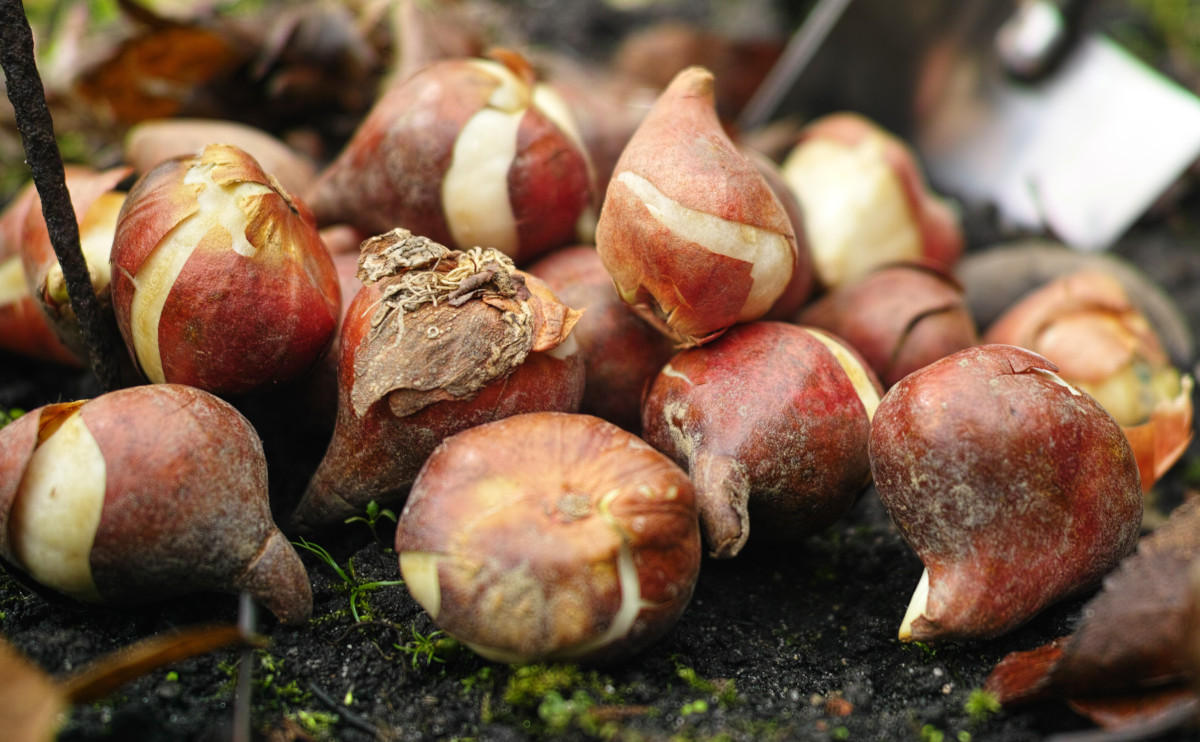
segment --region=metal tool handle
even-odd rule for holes
[[[1016,11],[997,33],[995,43],[997,54],[1004,68],[1013,78],[1025,82],[1036,82],[1051,74],[1078,38],[1082,17],[1091,0],[1022,0]]]

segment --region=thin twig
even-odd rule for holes
[[[42,207],[52,246],[62,268],[73,310],[78,318],[93,370],[106,391],[119,387],[119,355],[121,347],[110,324],[105,322],[91,283],[86,263],[81,250],[78,226],[65,181],[64,169],[42,83],[35,61],[32,31],[26,18],[21,0],[0,0],[0,65],[7,79],[6,86],[34,182],[42,202]]]
[[[248,648],[242,651],[236,690],[232,738],[233,742],[251,742],[251,711],[254,656],[253,651]],[[256,629],[256,606],[252,597],[246,591],[239,594],[238,627],[245,636],[254,636]]]
[[[313,695],[341,717],[343,721],[351,726],[376,736],[380,731],[378,727],[352,711],[346,706],[338,702],[329,694],[314,683],[310,682],[308,686]]]

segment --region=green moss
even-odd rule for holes
[[[710,680],[700,677],[694,669],[682,664],[675,658],[676,675],[693,689],[708,695],[719,704],[720,708],[729,708],[740,701],[735,682],[729,679]]]
[[[464,692],[470,692],[479,687],[486,687],[490,688],[494,683],[494,668],[488,665],[481,668],[471,675],[461,678],[459,683],[462,685]]]
[[[974,688],[969,694],[964,704],[964,709],[973,724],[980,724],[1001,710],[1001,705],[998,697],[994,694],[981,688]]]
[[[305,710],[299,710],[286,716],[297,723],[308,733],[324,739],[331,739],[333,727],[341,720],[339,716],[329,712]]]
[[[0,428],[2,428],[25,414],[25,411],[19,408],[12,408],[10,409],[0,409]]]
[[[533,735],[556,735],[570,730],[582,732],[591,737],[608,739],[620,734],[625,738],[624,732],[617,724],[598,712],[602,704],[620,703],[610,678],[595,671],[584,671],[576,665],[567,663],[543,663],[512,668],[501,696],[504,706],[498,709],[492,708],[491,693],[485,694],[481,711],[481,721],[503,719],[518,723]],[[491,680],[491,676],[477,674],[477,678],[463,685],[472,687]]]
[[[579,666],[567,663],[552,663],[528,665],[515,668],[509,678],[502,697],[506,704],[515,708],[533,708],[550,692],[563,693],[586,687],[594,688],[601,685],[598,680],[598,674],[594,672],[585,673]]]
[[[920,728],[919,737],[922,742],[944,742],[945,735],[942,731],[930,724],[926,724]]]
[[[697,700],[685,703],[681,709],[680,714],[685,717],[695,714],[703,714],[709,712],[709,707],[708,702],[703,699],[697,699]]]

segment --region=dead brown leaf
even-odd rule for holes
[[[31,663],[6,641],[0,640],[0,727],[6,740],[14,742],[41,742],[54,739],[71,705],[100,699],[122,685],[157,668],[229,645],[261,647],[265,642],[258,637],[246,637],[236,625],[193,628],[149,638],[102,657],[61,681],[56,680]]]
[[[1186,653],[1181,651],[1188,633],[1189,598],[1188,568],[1200,554],[1200,503],[1192,499],[1179,507],[1162,527],[1142,539],[1135,554],[1126,559],[1105,581],[1102,591],[1083,608],[1083,619],[1076,633],[1039,648],[1006,656],[992,671],[984,687],[1008,705],[1046,698],[1063,698],[1101,724],[1140,723],[1184,703],[1195,703],[1195,695],[1183,683],[1194,674]]]

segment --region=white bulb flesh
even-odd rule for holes
[[[556,346],[545,351],[548,356],[561,360],[567,360],[579,351],[579,345],[573,331],[561,342]]]
[[[442,205],[447,224],[456,244],[464,250],[474,246],[493,247],[512,257],[516,256],[519,245],[516,219],[511,205],[508,178],[517,151],[517,136],[524,109],[512,113],[493,108],[484,108],[475,114],[461,130],[454,146],[451,165],[445,174],[442,185]]]
[[[809,328],[804,328],[830,350],[846,372],[863,405],[869,420],[872,420],[881,400],[880,396],[862,363],[842,344],[824,332]]]
[[[508,113],[518,113],[529,107],[531,99],[530,87],[506,66],[496,61],[484,59],[471,59],[469,64],[489,75],[496,79],[497,85],[493,90],[487,102],[488,107]]]
[[[912,624],[917,618],[925,615],[929,594],[929,576],[928,569],[925,569],[911,599],[900,626],[898,638],[904,642],[913,641]]]
[[[10,517],[10,529],[15,555],[32,577],[42,584],[81,600],[97,601],[101,599],[94,582],[90,564],[90,555],[103,507],[106,485],[106,465],[99,447],[76,410],[33,452],[17,491]]]
[[[399,565],[402,577],[411,595],[434,620],[439,616],[441,604],[441,594],[440,579],[438,575],[438,564],[444,557],[436,553],[410,551],[401,553],[399,557]]]
[[[29,295],[21,262],[20,256],[14,256],[0,263],[0,308],[17,302]]]
[[[782,165],[783,176],[802,206],[806,233],[817,271],[822,282],[831,287],[845,284],[886,263],[917,259],[923,254],[921,235],[901,182],[890,163],[884,157],[884,141],[876,137],[866,137],[855,147],[821,138],[799,144]]]
[[[749,263],[752,285],[738,319],[743,322],[762,317],[781,295],[791,279],[795,261],[793,247],[784,235],[733,221],[685,207],[667,196],[645,178],[630,171],[623,171],[615,178],[631,190],[645,206],[653,218],[682,240],[696,244],[713,253]]]
[[[103,194],[90,206],[79,228],[81,241],[81,248],[94,289],[99,292],[108,287],[111,282],[110,256],[120,211],[126,197],[125,193],[113,191]]]

